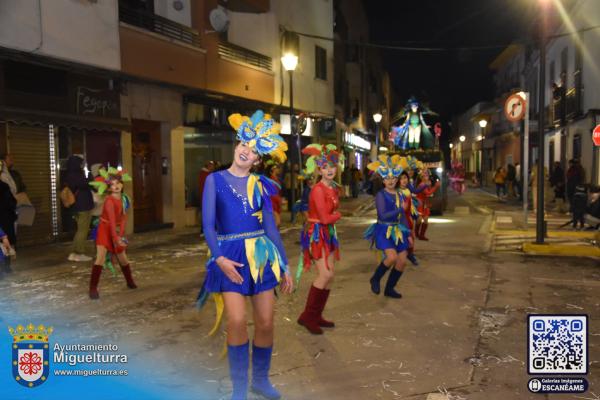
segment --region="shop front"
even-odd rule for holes
[[[372,144],[365,136],[350,132],[345,132],[343,137],[344,151],[346,158],[346,163],[348,168],[356,167],[359,171],[363,171],[366,166],[369,162],[370,153],[371,153]]]

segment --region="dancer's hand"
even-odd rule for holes
[[[283,276],[280,284],[281,292],[285,294],[288,294],[292,293],[293,289],[293,280],[291,276],[287,271]]]
[[[233,282],[241,285],[243,282],[243,278],[238,272],[236,268],[240,268],[244,266],[244,264],[239,263],[229,259],[223,256],[217,258],[216,262],[219,267],[228,278]]]

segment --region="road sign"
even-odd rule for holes
[[[512,122],[516,122],[521,120],[525,117],[526,105],[526,100],[519,94],[513,94],[506,100],[504,108],[505,115],[508,120]]]
[[[593,133],[593,141],[595,145],[596,146],[600,146],[600,125],[598,125],[594,128]]]

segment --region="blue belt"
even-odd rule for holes
[[[220,241],[231,241],[236,240],[253,238],[265,235],[265,231],[261,229],[261,230],[254,231],[250,232],[236,233],[221,235],[217,235],[217,240]]]

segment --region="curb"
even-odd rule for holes
[[[574,246],[555,244],[541,244],[543,245],[526,242],[523,245],[523,253],[530,255],[544,255],[555,256],[578,257],[596,257],[600,258],[600,248],[594,246],[572,245]]]

